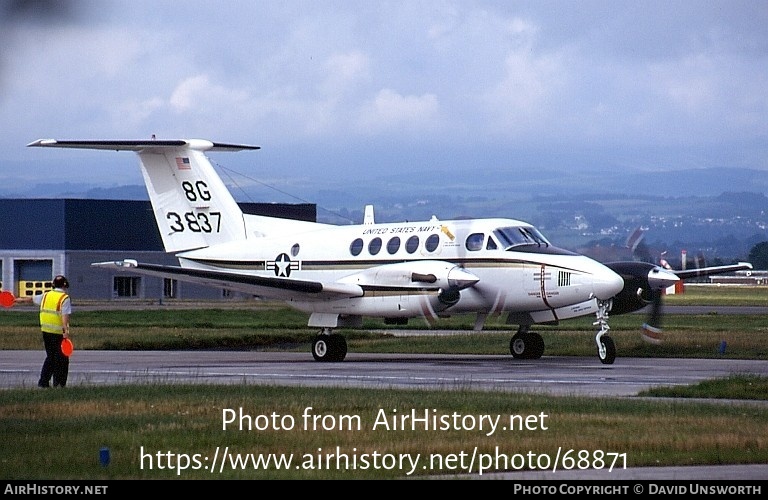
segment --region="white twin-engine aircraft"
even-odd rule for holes
[[[533,225],[513,219],[433,220],[421,222],[375,223],[370,209],[363,224],[340,226],[244,214],[207,158],[205,152],[255,150],[258,146],[216,143],[205,140],[100,141],[60,141],[44,138],[27,146],[135,151],[139,156],[141,168],[166,251],[176,254],[180,266],[148,264],[129,259],[92,265],[139,275],[152,275],[245,292],[260,297],[284,301],[292,307],[310,314],[308,325],[321,329],[312,345],[312,356],[319,361],[343,361],[347,352],[346,340],[332,329],[360,327],[364,316],[385,318],[388,323],[405,324],[409,318],[422,317],[431,322],[449,314],[476,313],[475,330],[481,330],[488,315],[507,313],[507,323],[520,325],[509,345],[514,358],[538,359],[545,349],[541,335],[529,330],[532,325],[595,314],[597,352],[602,364],[612,364],[616,356],[615,344],[609,335],[608,316],[642,309],[682,277],[675,272],[643,261],[605,264],[552,245]],[[709,274],[747,268],[749,264],[711,268]],[[696,275],[708,274],[707,270],[698,269]]]

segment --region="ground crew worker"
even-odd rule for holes
[[[53,289],[30,297],[18,297],[15,302],[23,302],[34,303],[40,306],[39,320],[44,344],[47,355],[42,367],[38,386],[44,388],[50,387],[51,378],[53,378],[53,387],[65,387],[68,378],[69,358],[62,353],[62,341],[70,336],[70,326],[71,302],[68,294],[69,284],[67,278],[62,275],[57,275],[53,280]]]

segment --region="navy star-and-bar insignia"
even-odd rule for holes
[[[291,261],[289,256],[285,253],[281,253],[274,261],[267,261],[266,266],[268,270],[274,270],[276,277],[290,277],[291,271],[299,269],[299,261]]]

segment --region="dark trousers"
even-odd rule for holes
[[[38,385],[42,387],[48,387],[52,377],[54,387],[58,386],[65,387],[67,382],[69,363],[69,358],[63,355],[61,348],[61,344],[63,340],[63,335],[44,332],[42,334],[47,356],[43,364]]]

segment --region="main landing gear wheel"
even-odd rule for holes
[[[613,339],[609,336],[603,334],[599,341],[598,355],[600,359],[602,364],[613,364],[615,360],[616,356],[616,350],[615,345]]]
[[[512,338],[510,342],[510,351],[514,358],[519,359],[539,359],[542,355],[544,351],[544,343],[542,338],[538,333],[526,331],[518,331]]]
[[[343,361],[347,353],[347,345],[345,337],[339,334],[318,334],[313,341],[312,346],[312,353],[315,361],[338,362]]]

